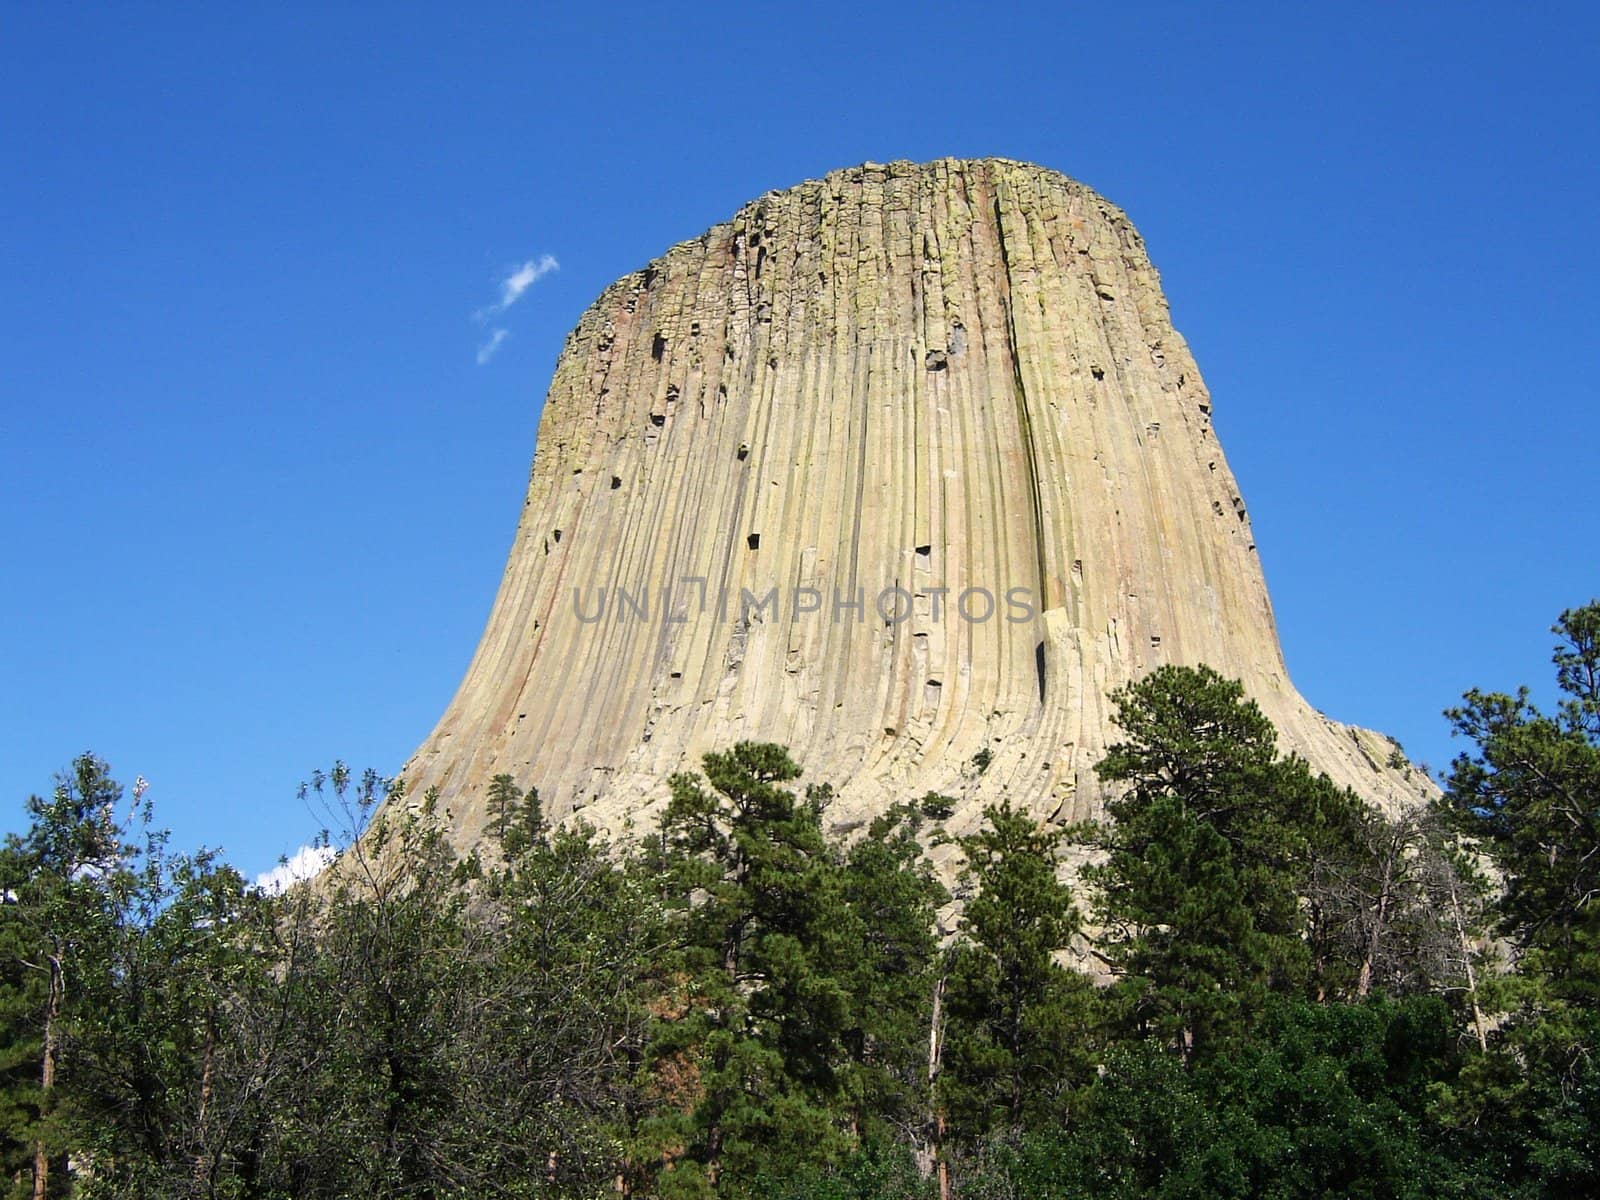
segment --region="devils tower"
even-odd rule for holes
[[[464,843],[485,827],[487,781],[500,772],[538,788],[549,816],[580,815],[612,834],[648,826],[671,774],[740,739],[780,742],[837,794],[827,820],[847,830],[894,801],[938,790],[957,800],[950,828],[961,831],[1001,794],[1056,822],[1091,816],[1101,799],[1093,768],[1111,737],[1107,691],[1163,663],[1206,664],[1241,680],[1280,730],[1283,746],[1379,804],[1399,804],[1429,787],[1378,734],[1337,724],[1307,705],[1288,680],[1246,507],[1212,429],[1212,401],[1169,311],[1141,238],[1121,210],[1054,171],[1006,159],[860,165],[765,197],[606,289],[568,336],[543,408],[526,500],[488,626],[457,695],[404,772],[412,795],[436,786]]]

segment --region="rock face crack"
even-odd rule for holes
[[[835,786],[830,823],[858,827],[893,802],[937,791],[953,797],[952,834],[974,827],[985,805],[1005,795],[1047,820],[1095,815],[1104,801],[1092,769],[1112,738],[1107,691],[1163,663],[1205,663],[1242,680],[1293,750],[1374,800],[1396,806],[1429,790],[1424,775],[1390,763],[1389,743],[1318,715],[1289,684],[1243,501],[1209,426],[1211,403],[1185,341],[1172,327],[1156,273],[1127,217],[1087,188],[1047,169],[1008,160],[864,164],[767,196],[606,289],[568,335],[546,398],[517,536],[482,639],[453,701],[403,771],[412,794],[437,786],[463,847],[483,834],[489,779],[503,772],[538,790],[551,817],[581,816],[612,835],[647,831],[665,800],[667,776],[742,738],[786,743],[814,781]]]
[[[1046,527],[1042,504],[1038,462],[1026,385],[1022,370],[1023,353],[1017,332],[1011,258],[1007,245],[1004,214],[997,194],[994,209],[995,227],[1004,269],[1004,309],[1008,356],[1012,369],[1013,394],[1016,405],[1029,493],[1034,519],[1036,577],[1035,594],[1041,609],[1052,608],[1047,571]],[[1039,677],[1042,702],[1045,683],[1041,649]]]

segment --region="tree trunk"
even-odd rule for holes
[[[720,1174],[720,1160],[722,1148],[722,1130],[720,1122],[714,1122],[708,1131],[707,1144],[707,1158],[705,1174],[708,1181],[714,1188]]]
[[[1463,963],[1471,1005],[1476,1036],[1481,1052],[1487,1053],[1487,1026],[1479,1004],[1476,976],[1472,961],[1472,951],[1461,911],[1454,872],[1450,874],[1449,891],[1452,914],[1463,956]]]
[[[44,1137],[42,1125],[51,1100],[55,1082],[58,1027],[64,992],[64,976],[59,956],[51,955],[49,959],[49,982],[43,1034],[40,1113],[41,1129],[35,1140],[34,1163],[33,1200],[46,1200],[49,1187],[49,1153]]]
[[[932,1172],[937,1174],[939,1200],[950,1200],[950,1185],[948,1165],[944,1149],[946,1119],[936,1093],[937,1082],[942,1063],[943,1029],[943,997],[946,985],[946,977],[941,973],[936,977],[933,991],[927,1071],[927,1081],[931,1110],[927,1140],[918,1156],[919,1172],[925,1177]]]
[[[1391,856],[1386,858],[1374,922],[1363,957],[1359,973],[1356,992],[1358,998],[1364,998],[1370,993],[1375,960],[1384,930],[1391,900],[1395,859]]]
[[[211,1167],[211,1156],[207,1149],[206,1124],[212,1091],[212,1080],[216,1041],[215,1011],[208,1011],[203,1049],[199,1097],[195,1131],[194,1176],[196,1184],[203,1184],[209,1178]]]

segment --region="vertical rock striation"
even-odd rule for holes
[[[1136,231],[1119,209],[1058,173],[1008,160],[861,165],[766,197],[607,289],[569,335],[545,403],[526,502],[489,624],[458,694],[405,771],[413,792],[437,785],[465,843],[484,828],[486,781],[501,771],[539,789],[551,816],[577,813],[614,834],[649,821],[670,774],[739,739],[779,741],[839,793],[829,819],[847,829],[893,801],[937,790],[957,797],[956,832],[1002,793],[1059,822],[1089,816],[1099,803],[1093,767],[1110,736],[1107,690],[1162,663],[1206,664],[1243,680],[1294,751],[1374,800],[1395,805],[1428,789],[1379,735],[1338,725],[1307,706],[1287,679],[1246,509],[1211,428],[1211,402]]]

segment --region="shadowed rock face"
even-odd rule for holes
[[[780,742],[838,795],[828,819],[847,829],[894,801],[937,789],[958,798],[951,831],[964,831],[1002,793],[1058,822],[1092,815],[1100,802],[1092,767],[1111,738],[1106,691],[1163,663],[1207,664],[1244,682],[1292,748],[1338,780],[1389,806],[1427,790],[1421,774],[1391,767],[1388,740],[1326,720],[1289,684],[1245,507],[1211,428],[1211,400],[1170,314],[1140,237],[1119,209],[1058,173],[1012,161],[943,161],[857,166],[761,199],[606,290],[567,339],[544,407],[526,502],[489,624],[458,694],[405,771],[413,795],[437,785],[463,844],[484,828],[486,782],[501,771],[539,789],[551,817],[576,813],[611,833],[648,826],[666,797],[666,776],[741,738]]]

